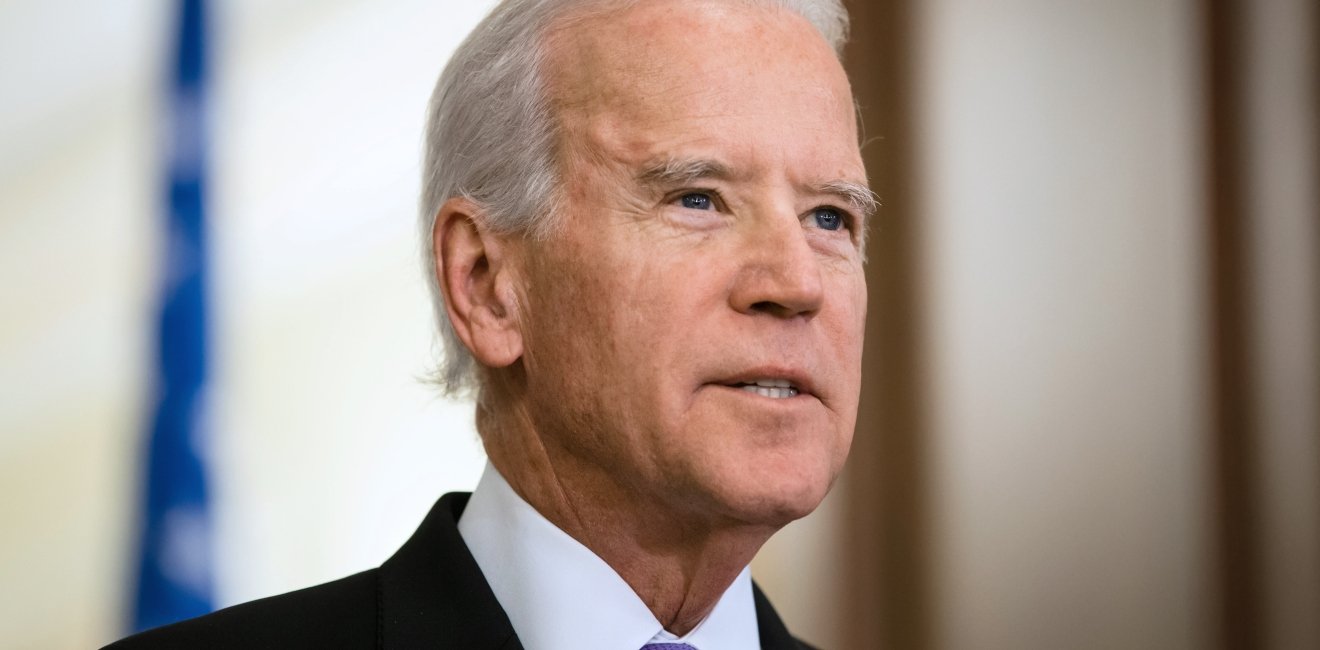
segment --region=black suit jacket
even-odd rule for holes
[[[117,650],[142,650],[162,648],[220,649],[371,648],[394,650],[439,647],[469,650],[521,650],[523,646],[460,535],[456,524],[471,494],[453,493],[442,496],[413,536],[383,566],[321,585],[228,608],[205,616],[143,632],[106,647]],[[753,587],[762,650],[800,650],[811,648],[791,636],[759,588]]]

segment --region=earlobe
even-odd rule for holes
[[[457,335],[480,364],[493,368],[507,367],[519,359],[523,351],[521,330],[519,326],[517,292],[514,287],[519,275],[514,254],[517,245],[506,236],[493,233],[485,227],[484,213],[479,205],[466,198],[456,197],[449,200],[440,208],[432,232],[432,252],[438,281],[449,317]]]

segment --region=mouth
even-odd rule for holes
[[[759,368],[752,368],[725,376],[710,383],[716,386],[748,393],[765,399],[795,401],[795,398],[819,398],[809,373],[789,367],[777,366],[764,366]]]
[[[766,378],[740,382],[734,382],[728,386],[771,399],[788,399],[799,395],[801,390],[787,379]]]

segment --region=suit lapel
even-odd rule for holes
[[[381,567],[378,601],[378,646],[384,650],[443,646],[448,647],[499,650],[523,650],[512,626],[458,532],[457,523],[470,495],[465,493],[450,493],[440,499],[408,542]]]

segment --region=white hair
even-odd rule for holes
[[[449,198],[464,197],[481,206],[485,219],[481,225],[495,232],[545,236],[557,216],[558,182],[555,155],[556,125],[542,79],[544,34],[560,21],[593,8],[613,8],[640,0],[502,0],[459,46],[437,81],[428,110],[419,225],[424,273],[427,278],[443,354],[432,380],[445,394],[460,394],[479,387],[478,366],[450,323],[438,281],[432,247],[432,232],[440,208]],[[840,0],[724,0],[791,10],[811,23],[840,56],[847,37],[849,18]]]

